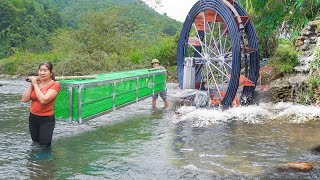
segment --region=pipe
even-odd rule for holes
[[[239,24],[239,29],[242,30],[244,29],[244,27],[243,23],[239,14],[232,4],[230,3],[226,0],[221,0],[233,13],[236,17],[237,20]]]

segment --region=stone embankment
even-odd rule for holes
[[[291,75],[285,75],[271,82],[270,85],[271,100],[274,102],[293,102],[311,104],[315,105],[320,106],[320,87],[316,87],[315,89],[311,90],[308,89],[307,78],[312,74],[317,74],[320,78],[320,70],[312,72],[310,65],[314,58],[314,49],[318,47],[320,48],[320,20],[318,20],[309,22],[307,26],[300,32],[300,35],[297,39],[296,44],[296,49],[299,53],[298,59],[299,61],[299,65],[295,67],[295,73]],[[313,91],[315,93],[309,93]],[[269,74],[273,74],[272,72]]]
[[[308,24],[305,28],[301,30],[300,35],[297,39],[295,44],[297,50],[302,52],[304,56],[311,56],[312,54],[313,49],[315,48],[317,43],[320,36],[320,28],[317,27],[320,25],[320,20],[315,20],[317,21],[312,21],[308,23]]]
[[[305,82],[307,78],[308,77],[302,74],[298,74],[296,75],[287,75],[281,78],[275,80],[271,82],[270,86],[271,86],[272,101],[277,102],[283,101],[284,102],[300,102],[303,95],[304,94],[300,94],[305,91],[306,86]]]
[[[312,21],[308,23],[308,24],[305,28],[301,30],[300,35],[297,39],[295,44],[296,48],[297,51],[302,53],[299,56],[299,64],[296,68],[295,66],[295,71],[298,73],[309,73],[310,71],[310,64],[314,58],[313,53],[313,52],[315,48],[320,46],[320,26],[320,20],[315,20],[317,21]]]

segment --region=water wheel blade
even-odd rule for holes
[[[214,95],[210,95],[211,102],[211,106],[218,106],[220,105],[223,98],[225,97],[226,93],[225,91],[222,91],[218,94],[220,94],[220,98],[215,98]],[[240,104],[240,102],[238,97],[237,94],[232,102],[232,107],[238,107]]]
[[[197,31],[204,31],[205,27],[204,29],[205,25],[204,18],[202,13],[200,13],[200,15],[199,13],[195,19],[194,23],[196,27]]]
[[[247,47],[243,49],[244,53],[249,53],[256,52],[259,50],[256,48],[247,48]]]
[[[205,16],[206,22],[224,22],[222,18],[222,17],[217,14],[212,10],[205,10]]]
[[[239,86],[255,86],[255,84],[250,80],[243,75],[240,75],[239,82]]]
[[[195,89],[201,90],[205,90],[206,89],[205,86],[205,82],[195,82]]]
[[[227,0],[230,4],[234,4],[234,1],[232,0]]]
[[[228,29],[225,23],[224,22],[222,26],[223,32],[228,33],[229,33]]]
[[[247,21],[248,23],[249,17],[250,16],[240,16],[240,17],[242,21],[243,25],[246,25]]]
[[[198,47],[196,46],[201,46],[201,42],[198,38],[194,37],[189,37],[188,39],[188,43],[193,46]]]
[[[215,99],[211,99],[211,106],[219,106],[221,103],[221,99],[213,98]]]
[[[236,95],[232,103],[232,107],[236,107],[240,106],[240,102],[238,96]]]

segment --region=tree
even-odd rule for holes
[[[308,22],[308,21],[313,20],[317,13],[319,13],[320,7],[320,0],[243,0],[239,1],[249,14],[252,21],[256,28],[261,50],[262,48],[262,57],[269,57],[273,55],[277,46],[277,38],[285,38],[291,41],[293,44],[300,31]]]
[[[48,50],[50,48],[49,41],[48,43],[50,34],[57,28],[62,26],[62,21],[60,16],[57,11],[53,10],[38,3],[32,0],[2,0],[0,3],[0,30],[1,44],[5,42],[5,43],[0,49],[0,59],[8,56],[12,54],[17,50],[25,50],[33,52],[40,52]]]

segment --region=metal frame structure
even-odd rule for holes
[[[68,97],[68,105],[63,107],[68,107],[68,118],[66,118],[58,115],[60,114],[55,112],[57,119],[70,121],[75,121],[79,123],[82,123],[90,119],[94,118],[121,107],[134,103],[151,96],[155,93],[165,90],[166,86],[166,70],[158,70],[145,74],[126,78],[122,78],[110,80],[103,80],[95,82],[89,82],[85,83],[80,81],[78,83],[74,84],[69,83],[61,81],[61,86],[67,89]],[[98,96],[100,97],[85,102],[82,93],[85,89],[92,88],[100,86],[107,86],[111,84],[112,90],[111,88],[112,94],[105,93],[105,96]],[[105,107],[104,110],[99,111],[91,115],[84,115],[84,106],[95,103],[105,101],[103,100],[108,100],[112,101],[112,107]],[[121,92],[116,88],[123,83],[129,83],[130,85],[134,84],[135,87],[122,88]],[[57,105],[62,98],[58,96],[55,103],[57,111],[64,111],[62,105]],[[140,80],[145,81],[143,80],[149,81],[150,78],[152,81],[147,83],[143,86],[139,85]],[[156,77],[158,77],[161,76],[162,81],[156,82]],[[130,94],[130,98],[125,100],[127,94]],[[147,89],[144,93],[143,89]],[[75,110],[78,112],[73,112]]]
[[[232,0],[199,0],[191,9],[185,21],[179,38],[177,56],[179,88],[194,88],[204,90],[211,96],[211,105],[216,105],[225,108],[242,104],[249,104],[253,102],[253,95],[259,74],[259,63],[260,59],[258,51],[258,46],[256,34],[252,23],[243,8],[238,4]],[[183,77],[190,77],[190,73],[185,71],[186,65],[194,64],[191,71],[195,71],[194,79],[187,80]],[[183,84],[187,81],[194,82],[199,85],[187,87]]]

